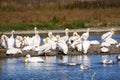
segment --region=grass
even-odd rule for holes
[[[1,2],[0,11],[0,31],[10,31],[14,29],[15,30],[33,30],[33,27],[39,27],[37,28],[42,30],[55,29],[65,29],[66,27],[72,29],[76,29],[90,27],[99,27],[116,26],[120,26],[120,7],[116,7],[98,8],[80,8],[75,5],[68,5],[69,7],[73,7],[71,8],[66,8],[66,7],[65,3],[64,5],[59,3],[53,4],[55,3],[49,3],[49,5],[45,4],[38,4],[38,2],[33,2],[35,3],[30,2],[26,4],[25,2],[23,1],[20,1],[21,3],[22,4],[20,4],[16,2],[5,2],[4,0]],[[37,1],[36,0],[32,0],[35,1]],[[39,1],[41,0],[38,0]]]

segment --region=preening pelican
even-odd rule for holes
[[[44,60],[42,58],[38,57],[31,57],[31,55],[27,54],[23,61],[23,62],[28,63],[35,63],[44,62]]]
[[[77,48],[78,51],[82,51],[82,41],[81,37],[79,38],[73,42],[70,46],[70,47],[74,49]]]
[[[68,47],[66,43],[64,42],[66,41],[60,40],[60,35],[56,35],[57,42],[57,46],[59,50],[63,52],[65,54],[69,53],[68,52]]]
[[[69,38],[68,43],[68,44],[72,44],[73,42],[79,38],[80,38],[80,34],[79,36],[77,32],[73,32],[73,35]]]

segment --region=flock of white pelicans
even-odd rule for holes
[[[109,46],[113,45],[114,44],[115,44],[117,49],[118,48],[120,47],[120,43],[116,40],[111,37],[114,35],[114,30],[112,27],[111,30],[108,32],[104,33],[101,37],[101,41],[93,40],[92,41],[88,40],[89,36],[89,32],[90,30],[88,27],[87,31],[80,36],[77,32],[73,32],[73,35],[71,36],[69,36],[69,30],[67,27],[65,30],[65,36],[55,35],[54,36],[52,32],[48,32],[48,37],[47,37],[43,39],[43,43],[40,41],[42,41],[38,31],[37,30],[36,26],[34,29],[35,35],[31,37],[29,36],[23,36],[25,37],[17,35],[15,39],[14,33],[14,29],[11,33],[11,35],[9,38],[7,35],[3,34],[1,37],[1,46],[6,49],[6,54],[16,54],[21,53],[21,55],[23,51],[28,51],[32,50],[38,52],[38,54],[42,54],[54,51],[57,51],[55,50],[62,52],[63,54],[67,54],[70,47],[70,49],[75,49],[79,52],[82,52],[83,54],[87,54],[90,47],[92,45],[100,44],[101,48],[101,52],[108,52],[109,50]],[[24,60],[24,62],[44,62],[44,60],[38,57],[31,57],[29,53],[28,56],[27,54]],[[107,64],[105,63],[111,63],[114,61],[109,61],[106,59],[105,60],[104,58],[103,63]]]

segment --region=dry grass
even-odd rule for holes
[[[23,12],[19,11],[14,11],[8,12],[4,11],[0,12],[0,23],[13,23],[26,22],[31,23],[29,22],[34,22],[49,21],[53,19],[53,17],[57,17],[59,21],[59,23],[72,22],[76,20],[86,21],[95,22],[100,22],[98,21],[107,22],[120,22],[120,8],[109,8],[105,9],[76,9],[68,10],[64,9],[60,10],[31,10],[21,11]]]

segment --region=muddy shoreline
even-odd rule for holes
[[[61,55],[65,55],[63,53],[56,51],[55,51],[48,53],[44,54],[46,53],[40,54],[37,53],[39,52],[31,51],[23,51],[23,53],[21,54],[6,54],[6,50],[4,49],[0,49],[0,58],[8,58],[21,57],[25,57],[25,55],[30,54],[32,55],[30,56],[46,56],[44,55],[48,56],[52,56]],[[102,53],[100,49],[101,49],[100,45],[91,45],[90,49],[88,51],[87,55],[95,54],[96,55],[102,55],[109,54],[107,55],[114,54],[120,54],[120,48],[117,48],[116,45],[113,45],[109,47],[109,52],[105,53]],[[79,52],[76,50],[69,49],[67,56],[68,55],[84,55],[84,53],[83,52]]]

